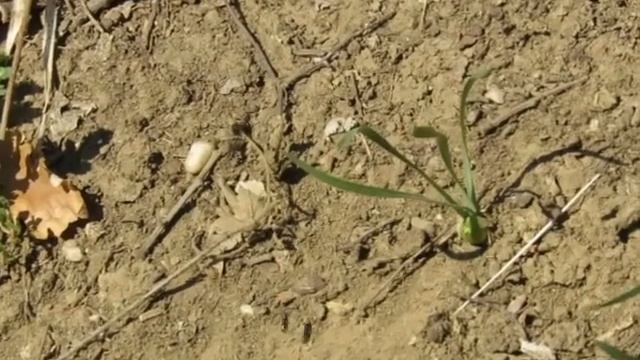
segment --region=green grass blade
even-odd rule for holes
[[[474,213],[479,213],[479,206],[476,193],[474,175],[473,170],[469,161],[465,160],[463,165],[464,179],[464,185],[466,197],[466,206],[473,210]]]
[[[465,192],[467,196],[467,206],[473,209],[476,214],[479,210],[475,186],[474,176],[471,164],[471,158],[468,146],[468,134],[466,122],[467,116],[467,98],[475,82],[481,79],[485,78],[491,74],[492,69],[484,69],[470,76],[468,80],[466,81],[460,98],[459,121],[463,145],[463,164],[464,178]]]
[[[467,99],[470,92],[474,84],[478,81],[489,76],[493,70],[491,69],[483,69],[472,75],[468,78],[464,85],[462,93],[460,98],[459,121],[459,125],[460,125],[465,157],[469,158],[469,152],[467,140],[467,127],[466,123],[467,119]]]
[[[371,128],[366,125],[362,125],[358,127],[359,131],[369,139],[400,160],[419,173],[430,185],[434,187],[439,194],[444,198],[446,203],[451,207],[454,208],[459,215],[464,216],[466,212],[463,206],[459,205],[452,197],[429,176],[416,165],[403,155],[381,135]]]
[[[432,138],[436,139],[437,145],[442,159],[445,165],[451,176],[454,180],[458,186],[460,186],[464,191],[464,187],[456,175],[453,166],[449,144],[448,139],[445,135],[440,132],[433,127],[429,126],[416,126],[413,131],[413,136],[419,138]]]
[[[640,295],[640,286],[637,286],[626,292],[598,306],[599,307],[605,307],[620,303],[630,299],[636,296]]]
[[[640,360],[638,357],[632,356],[625,352],[615,347],[603,342],[597,341],[596,340],[595,345],[607,354],[610,358],[617,360]]]
[[[415,200],[446,206],[451,206],[450,204],[440,201],[430,199],[418,194],[410,193],[389,189],[366,185],[340,178],[318,169],[297,158],[293,155],[289,153],[289,159],[297,166],[318,180],[341,190],[371,197],[386,198],[399,198]]]

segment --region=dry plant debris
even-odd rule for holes
[[[210,233],[214,233],[223,234],[235,232],[239,229],[255,222],[257,214],[262,212],[267,203],[268,197],[263,183],[255,180],[242,181],[238,182],[233,192],[222,180],[218,178],[218,184],[224,199],[217,210],[219,217],[211,224]]]
[[[88,213],[81,193],[66,180],[61,179],[48,169],[43,159],[32,147],[31,143],[19,133],[9,132],[4,140],[0,142],[0,195],[8,199],[11,216],[27,224],[27,230],[35,239],[46,240],[52,235],[58,237],[67,229],[70,224],[80,219],[87,218]]]

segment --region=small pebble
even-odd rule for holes
[[[68,240],[63,243],[61,250],[64,257],[67,261],[74,262],[79,262],[83,260],[84,256],[81,248],[80,248],[75,240]]]
[[[484,95],[486,98],[495,103],[499,104],[503,104],[505,99],[505,95],[503,91],[495,86],[492,85],[488,87],[488,88]]]
[[[255,314],[255,312],[252,306],[247,304],[242,304],[240,307],[240,313],[243,315],[250,316],[254,316]]]
[[[297,282],[292,286],[291,290],[300,295],[305,295],[312,294],[318,291],[326,286],[325,282],[320,276],[313,274],[315,275],[309,275],[304,277]]]
[[[513,196],[514,204],[519,208],[527,208],[532,202],[534,198],[531,194],[524,192],[522,192],[517,194]]]
[[[209,159],[214,149],[213,144],[205,141],[195,141],[191,146],[184,162],[185,170],[189,173],[195,175],[199,173]]]
[[[343,303],[335,301],[329,301],[325,303],[325,307],[329,310],[328,311],[337,315],[343,316],[348,314],[352,312],[354,308],[353,304],[347,303]]]
[[[433,223],[427,220],[423,219],[419,217],[412,217],[411,220],[411,227],[414,228],[418,229],[422,231],[428,235],[432,237],[435,232],[435,228]]]
[[[602,88],[595,94],[593,104],[595,108],[601,111],[605,111],[610,110],[614,108],[618,105],[620,100],[619,97],[613,94],[606,88]]]
[[[514,315],[519,313],[524,307],[527,301],[527,299],[526,295],[522,294],[520,295],[519,295],[511,301],[507,307],[507,311],[510,313],[514,314]]]
[[[220,88],[219,93],[223,95],[227,95],[234,91],[235,90],[240,88],[244,85],[239,80],[235,79],[228,79],[222,87]]]

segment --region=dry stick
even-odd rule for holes
[[[57,360],[63,360],[72,358],[77,352],[89,344],[96,338],[105,332],[119,321],[126,317],[128,314],[143,304],[149,299],[165,287],[172,281],[194,266],[206,257],[212,256],[221,244],[236,234],[253,230],[258,227],[258,222],[270,212],[271,208],[271,203],[257,216],[255,221],[233,232],[226,234],[219,240],[205,250],[193,257],[174,272],[166,278],[155,285],[137,300],[128,306],[101,326],[80,340],[67,351],[58,357]]]
[[[41,121],[38,128],[35,140],[38,142],[43,138],[46,130],[47,116],[53,94],[53,80],[55,61],[55,51],[57,35],[57,6],[55,0],[48,0],[46,1],[44,29],[45,35],[43,41],[44,45],[44,49],[43,53],[44,57],[43,61],[45,70],[44,85],[44,103],[41,114]]]
[[[168,224],[171,223],[180,210],[195,192],[204,183],[204,178],[208,176],[214,166],[221,157],[223,153],[218,150],[213,152],[205,165],[198,175],[193,179],[190,185],[166,216],[161,221],[150,236],[145,241],[145,243],[138,257],[145,258],[160,241],[160,237],[165,231]]]
[[[86,2],[86,0],[79,0],[87,18],[102,34],[106,34],[107,32],[100,22],[95,18],[89,7]]]
[[[25,32],[30,16],[29,16],[22,25],[18,32],[13,57],[10,77],[7,85],[1,119],[0,122],[0,141],[5,139],[5,135],[8,123],[8,119],[10,114],[10,108],[13,96],[14,89],[21,58],[22,49],[24,44],[24,38]]]
[[[429,0],[423,0],[424,2],[420,20],[420,27],[423,31],[425,28],[426,19],[427,9],[428,11]]]
[[[595,182],[601,175],[597,174],[585,185],[578,192],[562,209],[559,215],[548,222],[532,239],[528,241],[526,245],[510,260],[492,277],[454,312],[454,316],[461,312],[464,308],[480,295],[499,278],[518,260],[541,238],[554,226],[557,224],[558,219],[564,216],[573,205]]]
[[[241,14],[238,9],[235,1],[230,0],[225,3],[230,16],[235,24],[243,34],[250,42],[258,59],[261,66],[275,82],[279,85],[279,78],[276,71],[266,55],[262,47],[254,35],[249,30],[244,22]]]
[[[323,57],[321,62],[307,66],[289,78],[285,83],[285,88],[289,89],[301,80],[308,77],[317,71],[328,66],[329,61],[333,60],[341,50],[345,48],[355,39],[367,35],[381,26],[395,16],[396,12],[392,10],[392,12],[374,21],[367,25],[362,29],[354,33],[340,42],[335,46]]]
[[[547,97],[559,94],[577,85],[582,83],[588,79],[588,75],[579,79],[560,85],[555,88],[548,90],[537,95],[515,106],[491,121],[485,128],[479,132],[483,135],[487,135],[494,132],[498,128],[506,123],[509,119],[537,106],[541,100]]]
[[[382,283],[372,295],[364,301],[360,308],[361,312],[366,312],[367,309],[373,305],[380,296],[382,294],[389,289],[391,284],[409,264],[415,261],[420,256],[425,253],[443,245],[451,239],[455,233],[453,225],[442,235],[433,241],[424,245],[404,261],[392,275],[388,277],[386,281]]]
[[[143,32],[143,38],[145,49],[148,51],[152,48],[152,35],[156,19],[159,12],[159,0],[151,0],[151,11],[148,18],[147,22],[144,27]]]

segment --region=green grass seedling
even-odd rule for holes
[[[413,136],[417,138],[435,139],[440,156],[451,178],[464,195],[462,200],[457,200],[452,196],[431,177],[401,153],[380,134],[366,124],[362,124],[345,135],[345,139],[352,139],[354,133],[358,132],[404,163],[415,171],[435,189],[440,196],[441,200],[428,198],[421,194],[383,188],[362,184],[338,177],[314,167],[290,153],[289,159],[300,168],[318,180],[341,190],[367,196],[383,198],[398,198],[421,201],[451,208],[459,215],[460,219],[458,233],[462,239],[476,246],[484,246],[487,241],[487,223],[479,207],[467,138],[468,134],[466,122],[467,116],[467,98],[475,82],[488,76],[492,70],[483,70],[473,75],[465,82],[461,96],[458,117],[463,147],[463,175],[462,180],[457,176],[452,159],[448,138],[434,127],[428,126],[416,126],[413,131]]]

